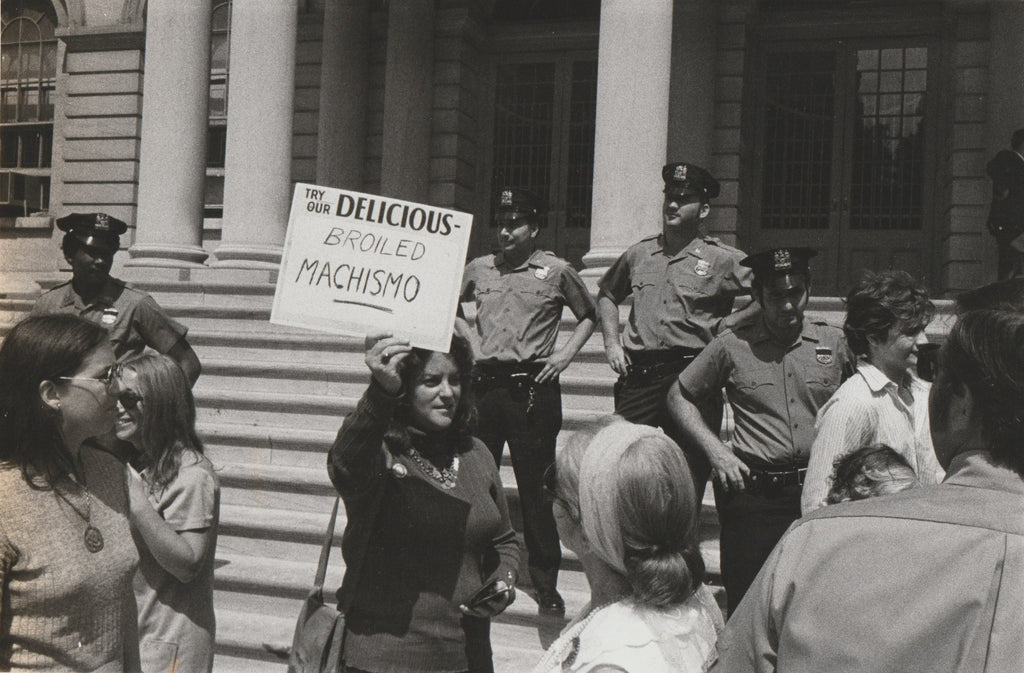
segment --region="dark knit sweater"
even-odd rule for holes
[[[341,547],[348,569],[337,599],[347,619],[346,665],[376,673],[462,671],[467,669],[465,634],[458,605],[467,601],[480,587],[517,569],[519,553],[497,468],[482,442],[466,437],[459,453],[460,465],[454,489],[444,489],[406,455],[391,456],[383,446],[384,434],[398,401],[373,382],[355,409],[345,420],[328,455],[329,474],[344,502],[348,519]]]

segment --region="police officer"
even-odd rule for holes
[[[811,288],[808,261],[816,252],[808,248],[778,248],[752,255],[741,262],[754,271],[754,295],[762,310],[760,317],[721,333],[681,375],[669,393],[668,406],[686,439],[706,452],[713,468],[716,502],[720,524],[721,566],[730,612],[736,607],[777,541],[793,521],[800,517],[800,495],[815,431],[816,413],[855,367],[842,330],[822,322],[803,319]],[[730,446],[721,441],[716,428],[708,428],[697,408],[703,398],[716,395],[724,387],[736,423]]]
[[[151,296],[109,275],[114,255],[119,249],[120,237],[127,229],[126,223],[105,213],[74,213],[55,220],[59,230],[66,232],[62,242],[63,253],[72,270],[72,278],[43,294],[33,308],[32,314],[53,313],[72,313],[107,327],[116,356],[120,360],[130,354],[141,352],[147,346],[176,360],[191,383],[195,383],[202,369],[198,358],[186,339],[187,328],[170,318]]]
[[[744,253],[699,230],[710,211],[710,200],[719,194],[719,183],[704,169],[691,163],[671,163],[663,167],[664,195],[661,234],[644,239],[627,249],[607,271],[599,283],[598,305],[607,360],[619,377],[614,389],[615,412],[630,421],[660,427],[675,440],[681,439],[665,407],[666,394],[680,372],[690,364],[723,325],[742,320],[757,309],[754,303],[732,315],[735,297],[750,294],[750,270],[739,265]],[[704,491],[710,468],[704,453],[682,445],[699,495]],[[618,305],[631,295],[634,301],[620,342]],[[721,400],[708,399],[703,409],[710,424],[721,420]]]
[[[564,260],[535,247],[543,205],[539,196],[525,189],[505,188],[500,192],[496,206],[499,251],[470,261],[465,270],[460,300],[475,303],[477,311],[475,335],[463,320],[458,327],[473,342],[477,363],[474,380],[480,422],[477,435],[487,445],[499,466],[504,445],[508,443],[522,507],[524,535],[529,557],[529,569],[540,613],[562,615],[566,606],[555,586],[561,555],[551,504],[543,495],[543,474],[554,461],[556,441],[562,419],[559,377],[590,336],[595,326],[595,305],[577,272]],[[578,320],[569,340],[556,349],[560,318],[566,305]]]

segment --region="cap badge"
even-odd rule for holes
[[[698,276],[707,276],[711,267],[709,262],[705,260],[698,260],[695,266],[694,271]]]
[[[108,215],[104,213],[96,214],[96,222],[95,220],[94,228],[99,231],[110,231],[110,219]]]
[[[541,280],[545,280],[549,275],[550,267],[545,266],[539,268],[535,270],[534,274],[537,279]]]
[[[786,271],[791,270],[793,266],[790,251],[787,249],[778,249],[773,252],[773,267],[774,271]]]
[[[500,206],[513,206],[513,194],[511,190],[506,189],[502,191],[500,199]]]
[[[675,167],[673,175],[673,180],[687,180],[687,170],[688,166],[685,164],[680,164]]]
[[[104,308],[101,317],[101,323],[105,325],[113,325],[117,320],[119,313],[116,308]]]
[[[825,347],[820,347],[815,349],[816,357],[817,362],[822,365],[831,365],[834,360],[832,349]]]
[[[407,467],[403,464],[399,462],[395,462],[391,467],[391,471],[393,475],[397,478],[401,479],[406,477],[408,473]]]

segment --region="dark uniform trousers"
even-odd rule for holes
[[[682,448],[693,478],[698,501],[702,498],[711,470],[710,462],[702,450],[684,441],[676,424],[668,412],[667,395],[678,379],[679,374],[692,362],[701,351],[696,349],[675,349],[668,351],[629,351],[628,356],[631,363],[626,375],[619,378],[614,386],[615,413],[631,422],[660,428]],[[722,399],[717,397],[699,405],[700,411],[706,423],[716,431],[721,426],[722,414]]]
[[[718,483],[714,484],[716,506],[720,525],[720,555],[722,578],[727,596],[729,614],[735,610],[775,546],[792,523],[801,517],[800,502],[802,486],[797,484],[760,488],[747,481],[746,490],[725,492]]]
[[[554,589],[561,560],[561,552],[550,500],[543,495],[543,474],[554,461],[557,437],[562,423],[560,385],[556,382],[538,384],[532,379],[542,366],[530,365],[482,365],[478,366],[474,378],[479,418],[477,437],[484,442],[500,467],[504,445],[508,445],[518,489],[530,578],[535,589],[543,588]]]

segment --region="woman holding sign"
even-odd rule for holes
[[[489,620],[514,601],[519,552],[496,466],[483,444],[469,434],[474,412],[470,388],[472,359],[468,343],[456,335],[447,354],[411,347],[406,340],[386,336],[368,338],[365,359],[373,378],[355,410],[346,417],[328,457],[329,474],[344,502],[348,519],[342,547],[347,569],[337,602],[346,616],[344,671],[448,671],[491,672]]]

